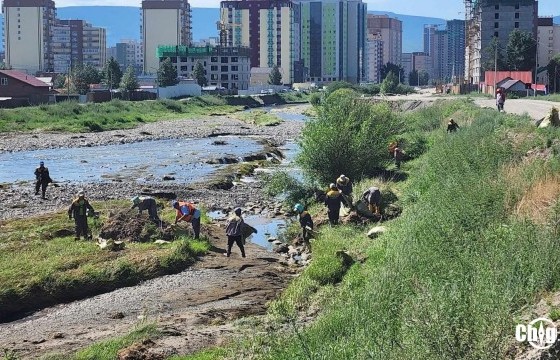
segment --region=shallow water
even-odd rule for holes
[[[120,144],[89,147],[49,149],[0,154],[0,183],[9,183],[34,180],[33,172],[41,160],[45,162],[54,181],[83,182],[97,182],[122,179],[127,181],[150,182],[159,182],[165,174],[173,176],[177,182],[187,183],[200,180],[225,165],[206,164],[207,160],[225,157],[233,157],[240,158],[263,150],[263,146],[255,139],[247,137],[224,136],[215,138],[158,140],[126,144]],[[216,140],[225,141],[225,145],[212,145]]]

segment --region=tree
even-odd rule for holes
[[[416,70],[412,70],[409,74],[408,76],[409,80],[409,85],[412,86],[418,86],[419,84],[419,80],[418,71]]]
[[[162,87],[172,86],[178,83],[177,76],[177,69],[172,63],[170,58],[167,58],[160,62],[160,66],[157,72],[157,81],[159,86]]]
[[[504,52],[503,47],[499,41],[497,37],[493,37],[489,45],[483,50],[482,60],[482,68],[485,70],[503,70],[507,68],[506,60],[504,57]],[[497,62],[497,67],[495,66]]]
[[[381,81],[383,81],[390,72],[393,72],[397,77],[397,81],[398,79],[399,83],[404,81],[404,69],[402,66],[394,64],[390,62],[387,63],[381,67]]]
[[[102,77],[105,83],[112,89],[119,88],[122,76],[122,71],[117,61],[112,57],[105,63],[102,72]]]
[[[331,82],[327,87],[324,94],[326,98],[327,97],[332,93],[340,89],[348,89],[357,90],[354,84],[344,81],[334,81],[336,82]]]
[[[197,61],[192,75],[195,80],[196,80],[198,85],[202,87],[207,85],[207,79],[205,75],[205,71],[203,66],[201,62]]]
[[[557,93],[560,87],[560,54],[557,54],[551,59],[547,66],[547,70],[549,83],[548,85],[551,92]]]
[[[53,87],[56,89],[60,89],[65,88],[66,84],[66,75],[62,74],[59,74],[54,78],[53,83]]]
[[[429,75],[425,70],[421,70],[419,73],[419,86],[428,85],[429,79]]]
[[[269,75],[269,77],[268,84],[275,85],[282,85],[282,75],[280,71],[278,66],[274,66],[271,71]]]
[[[523,71],[532,70],[535,66],[537,43],[532,34],[527,32],[516,29],[510,33],[506,49],[508,70],[515,71]]]
[[[300,143],[301,150],[297,160],[307,174],[313,178],[324,183],[329,183],[342,173],[356,180],[373,175],[378,168],[384,166],[390,159],[387,149],[387,141],[401,130],[402,124],[386,103],[372,104],[361,99],[359,93],[349,89],[339,89],[325,98],[317,109],[317,118],[307,123],[302,132]]]
[[[385,94],[392,93],[396,93],[397,88],[399,84],[399,80],[396,74],[390,71],[383,81],[380,88],[381,93]]]
[[[85,66],[81,65],[76,66],[72,69],[71,74],[71,82],[74,91],[78,92],[79,94],[84,95],[89,91],[90,84],[96,84],[100,82],[101,77],[98,71],[90,64],[86,64]]]
[[[131,66],[129,66],[126,71],[121,80],[120,87],[122,89],[127,92],[128,97],[130,100],[129,92],[134,91],[138,88],[139,84],[136,76],[134,68]]]

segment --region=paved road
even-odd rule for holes
[[[542,100],[536,100],[532,98],[527,98],[523,99],[510,99],[505,101],[504,110],[507,112],[522,115],[526,113],[532,118],[536,120],[541,119],[549,113],[552,107],[560,108],[560,102],[554,102]],[[495,101],[496,100],[479,98],[475,100],[476,105],[483,107],[496,108]]]

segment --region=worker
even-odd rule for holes
[[[227,251],[225,254],[226,257],[230,257],[233,244],[236,243],[240,250],[243,258],[246,257],[244,248],[243,239],[243,231],[244,221],[242,217],[242,208],[236,208],[232,217],[229,218],[226,227],[226,234],[228,238]]]
[[[394,147],[393,150],[393,156],[395,163],[397,169],[400,169],[401,163],[404,156],[404,153],[400,146],[398,142],[396,142]]]
[[[201,215],[200,210],[196,209],[192,203],[183,201],[172,201],[172,207],[176,210],[176,214],[175,225],[180,221],[191,222],[194,234],[194,239],[199,239],[200,229],[200,217]]]
[[[506,97],[504,92],[501,87],[497,89],[496,94],[496,104],[499,112],[503,112],[504,110],[504,105]]]
[[[352,185],[352,183],[349,178],[342,174],[343,175],[340,175],[336,181],[336,185],[339,191],[344,195],[349,196],[351,195],[353,190]]]
[[[306,246],[310,249],[310,240],[313,230],[313,222],[310,214],[305,210],[303,204],[297,203],[294,207],[294,211],[298,214],[298,218],[300,225],[302,229],[302,238]]]
[[[448,123],[447,126],[447,132],[450,133],[457,131],[459,129],[459,125],[451,118]]]
[[[79,240],[83,234],[84,239],[91,239],[91,234],[89,233],[87,220],[88,210],[93,214],[95,213],[94,209],[86,198],[83,190],[80,190],[77,195],[77,198],[74,199],[68,211],[69,220],[70,219],[74,218],[75,224],[75,240]]]
[[[342,203],[346,204],[345,200],[341,193],[337,188],[336,184],[332,183],[329,185],[329,189],[326,194],[325,200],[324,202],[328,209],[328,216],[330,225],[337,225],[339,220],[340,210]]]
[[[157,213],[157,204],[155,199],[149,196],[135,196],[131,199],[133,204],[131,210],[137,207],[140,215],[143,211],[147,209],[149,217],[152,221],[159,223],[161,221]]]
[[[372,186],[365,191],[362,195],[363,201],[367,204],[370,211],[377,216],[380,216],[381,194],[380,189],[376,187]]]
[[[39,195],[39,191],[41,188],[42,195],[42,199],[46,199],[46,190],[49,183],[52,183],[52,180],[50,176],[48,168],[44,166],[44,162],[40,160],[40,165],[35,170],[34,174],[36,178],[35,191],[35,195]]]

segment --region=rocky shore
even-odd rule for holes
[[[234,182],[223,189],[213,185],[208,179],[196,184],[191,184],[187,187],[181,183],[158,180],[144,184],[137,183],[134,178],[126,179],[109,179],[103,182],[81,183],[60,183],[58,187],[49,186],[46,201],[34,195],[33,169],[29,169],[30,181],[16,184],[0,184],[0,220],[29,216],[30,212],[36,215],[66,209],[72,197],[79,189],[83,189],[92,202],[119,199],[127,199],[139,193],[174,193],[180,198],[201,204],[208,210],[227,210],[239,206],[244,207],[247,203],[254,204],[258,212],[277,212],[279,205],[264,195],[261,182]],[[284,121],[280,125],[268,127],[251,125],[229,116],[219,116],[200,119],[162,121],[155,123],[150,123],[134,129],[80,134],[54,133],[0,134],[0,153],[53,148],[85,147],[166,139],[201,138],[225,135],[260,137],[273,147],[284,144],[287,140],[297,138],[303,126],[303,122],[293,121]],[[56,164],[48,164],[52,173],[56,172]],[[228,175],[226,170],[221,172],[221,176]]]

